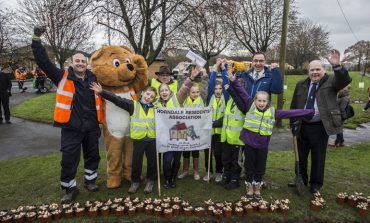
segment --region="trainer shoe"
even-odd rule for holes
[[[208,173],[205,173],[207,174],[203,177],[203,181],[208,181],[213,178],[214,174],[212,173],[209,174],[209,178],[208,175]]]
[[[136,193],[136,192],[138,189],[140,185],[140,183],[138,182],[132,182],[130,188],[128,189],[128,193],[132,193],[130,194],[135,193]]]
[[[215,178],[215,182],[218,183],[222,181],[222,174],[220,173],[216,173]]]
[[[182,179],[188,176],[189,174],[189,172],[188,171],[184,171],[184,172],[179,175],[178,174],[178,179]]]
[[[152,192],[154,184],[154,181],[150,180],[148,180],[145,186],[144,191],[145,194],[148,194]]]

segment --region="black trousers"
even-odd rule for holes
[[[165,152],[163,155],[163,169],[165,178],[168,179],[175,177],[176,177],[180,168],[181,151],[168,151],[170,152]]]
[[[140,182],[140,178],[142,171],[143,158],[144,154],[145,153],[147,160],[147,167],[146,178],[149,180],[155,181],[155,180],[157,176],[156,153],[156,143],[155,141],[151,141],[133,140],[133,144],[134,148],[133,152],[132,169],[131,176],[132,182],[136,183]]]
[[[253,181],[257,182],[261,182],[265,173],[266,168],[266,164],[268,152],[268,148],[260,149],[253,148],[251,147],[246,145],[245,148],[245,158],[244,165],[246,177],[245,181],[248,182],[252,183]]]
[[[199,150],[195,150],[193,151],[185,151],[181,153],[183,153],[183,157],[189,159],[190,157],[190,153],[192,157],[195,158],[199,158]]]
[[[239,150],[241,149],[241,146],[237,145],[232,145],[225,142],[225,143],[222,144],[222,162],[224,169],[224,178],[228,178],[231,180],[239,180],[239,177],[241,172],[241,168],[238,163]]]
[[[9,93],[6,91],[0,91],[0,121],[3,121],[2,114],[2,107],[4,112],[4,117],[6,121],[9,121],[10,119],[9,101]]]
[[[21,91],[23,89],[24,81],[25,80],[18,80],[18,86]]]
[[[302,126],[300,132],[298,136],[298,145],[299,159],[300,171],[302,175],[304,183],[307,185],[308,181],[307,165],[309,153],[311,152],[311,170],[309,183],[313,187],[321,188],[323,184],[324,176],[325,161],[326,157],[326,151],[329,137],[326,132],[322,122],[312,123],[302,122]]]
[[[210,168],[210,172],[213,173],[213,162],[212,155],[214,155],[216,164],[216,173],[222,173],[223,168],[222,161],[222,144],[220,141],[221,135],[219,134],[214,134],[213,136],[212,134],[211,149],[211,153]],[[209,149],[205,149],[204,151],[205,155],[205,167],[207,173],[208,171],[208,165]]]
[[[99,149],[99,138],[101,134],[100,129],[84,132],[63,128],[61,130],[61,150],[62,154],[61,167],[61,185],[62,189],[72,190],[76,188],[76,181],[75,179],[77,170],[80,160],[81,146],[82,146],[84,162],[84,180],[85,184],[94,183],[97,177],[97,171],[99,164],[100,160]]]
[[[370,99],[366,104],[364,108],[364,110],[367,110],[370,106]]]

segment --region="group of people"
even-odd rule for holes
[[[270,104],[271,93],[278,94],[283,90],[281,75],[277,64],[272,64],[268,69],[265,56],[261,51],[252,56],[252,69],[246,72],[236,73],[229,69],[225,60],[218,59],[208,81],[202,81],[209,76],[198,66],[192,66],[186,71],[181,63],[179,67],[180,76],[185,77],[182,83],[171,78],[172,73],[168,67],[161,67],[157,74],[158,78],[153,80],[141,93],[138,101],[125,99],[103,89],[92,72],[87,69],[87,60],[83,54],[72,55],[71,66],[68,70],[59,69],[50,60],[39,38],[45,30],[35,29],[32,44],[33,53],[38,65],[58,87],[55,106],[54,125],[62,128],[61,135],[61,149],[62,155],[60,184],[65,193],[61,201],[68,202],[76,198],[79,192],[75,178],[82,146],[84,161],[84,185],[88,191],[97,191],[100,187],[96,184],[97,172],[100,159],[98,148],[100,133],[99,125],[102,121],[102,98],[110,101],[130,113],[131,119],[130,136],[135,144],[132,160],[131,185],[128,192],[135,193],[140,186],[144,152],[147,160],[146,183],[144,189],[145,193],[151,193],[157,175],[155,142],[156,138],[154,108],[159,107],[177,108],[182,107],[197,107],[212,106],[213,113],[211,154],[215,157],[215,171],[210,164],[210,175],[206,175],[203,179],[208,181],[212,178],[226,189],[238,189],[242,169],[239,163],[241,152],[244,152],[244,161],[246,193],[249,198],[261,199],[261,189],[265,172],[269,144],[275,118],[290,118],[292,125],[299,125],[298,146],[301,173],[305,185],[311,185],[311,192],[316,192],[323,186],[326,147],[329,135],[340,133],[342,129],[342,122],[337,102],[337,93],[351,82],[348,72],[340,64],[340,53],[336,50],[331,50],[328,60],[334,70],[334,75],[327,75],[321,61],[315,60],[310,63],[308,78],[297,83],[291,105],[291,110],[275,110]],[[181,179],[189,175],[190,155],[193,157],[194,179],[199,181],[199,151],[183,152],[170,151],[163,154],[164,188],[176,188],[176,178]],[[308,178],[307,161],[311,151],[311,174]],[[183,169],[179,175],[181,155],[183,158]],[[208,171],[208,155],[205,154],[206,171]],[[204,90],[209,93],[204,97],[200,96]],[[221,72],[221,80],[217,78],[217,72]]]

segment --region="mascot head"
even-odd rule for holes
[[[92,55],[91,60],[91,64],[92,72],[96,75],[97,79],[101,84],[104,88],[112,91],[116,93],[121,92],[129,86],[133,86],[136,92],[143,90],[148,83],[148,66],[144,58],[140,55],[133,53],[128,47],[124,46],[107,46],[98,50]]]

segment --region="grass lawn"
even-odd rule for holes
[[[55,102],[55,93],[49,93],[44,95],[34,98],[28,100],[20,104],[13,107],[11,111],[12,115],[13,116],[21,118],[38,122],[53,123],[53,114]],[[361,78],[360,72],[349,72],[353,80],[351,84],[350,91],[351,102],[355,110],[355,116],[352,118],[346,121],[344,126],[347,128],[356,128],[359,124],[367,122],[370,120],[370,113],[366,113],[362,112],[364,104],[356,104],[352,101],[360,99],[366,102],[367,98],[366,90],[370,83],[370,78],[364,76],[365,88],[364,90],[358,88],[358,83]],[[306,76],[302,75],[286,75],[285,78],[285,84],[289,87],[284,92],[284,96],[286,103],[284,103],[284,109],[289,109],[290,104],[292,95],[296,84],[299,80],[303,80]],[[273,94],[272,103],[276,107],[277,100],[277,96]],[[284,118],[283,122],[284,126],[288,126],[288,120]]]
[[[360,219],[355,209],[346,205],[339,205],[335,203],[336,194],[344,191],[350,194],[356,192],[363,192],[366,196],[370,196],[370,143],[368,143],[342,149],[328,149],[326,163],[325,182],[321,192],[327,203],[321,212],[314,212],[309,210],[309,204],[312,196],[309,192],[303,197],[298,197],[293,189],[286,186],[289,181],[294,177],[294,160],[292,151],[270,151],[265,179],[269,184],[269,188],[262,191],[265,200],[289,198],[291,202],[289,215],[285,216],[278,213],[270,213],[266,215],[254,214],[250,217],[242,218],[232,218],[228,222],[365,222],[370,222],[370,216],[364,219]],[[0,161],[0,210],[15,208],[21,205],[37,205],[45,203],[59,202],[62,192],[59,187],[60,162],[60,153],[50,155],[26,157],[4,161]],[[208,184],[201,181],[195,182],[192,177],[177,181],[178,185],[176,189],[162,190],[162,197],[171,196],[178,196],[189,201],[193,206],[202,205],[204,200],[210,199],[221,202],[226,200],[231,202],[239,199],[244,193],[244,185],[234,191],[227,191],[212,182]],[[91,193],[82,188],[83,181],[82,176],[83,168],[80,164],[77,176],[77,183],[81,190],[77,200],[81,203],[87,200],[106,200],[110,198],[127,196],[128,182],[124,182],[122,188],[110,190],[105,188],[106,170],[106,152],[101,152],[102,159],[99,170],[98,184],[102,187],[99,192]],[[77,220],[81,222],[142,222],[165,221],[161,218],[155,217],[146,217],[143,213],[131,218],[125,217],[119,218],[114,216],[100,217],[94,220],[87,217]],[[177,222],[192,221],[211,221],[215,219],[205,217],[201,218],[185,217],[181,215],[172,219]],[[156,189],[151,195],[144,195],[142,186],[136,196],[140,198],[150,197],[154,198],[158,196]],[[204,174],[203,156],[201,158],[201,168]],[[72,222],[66,220],[62,220],[59,222]]]

